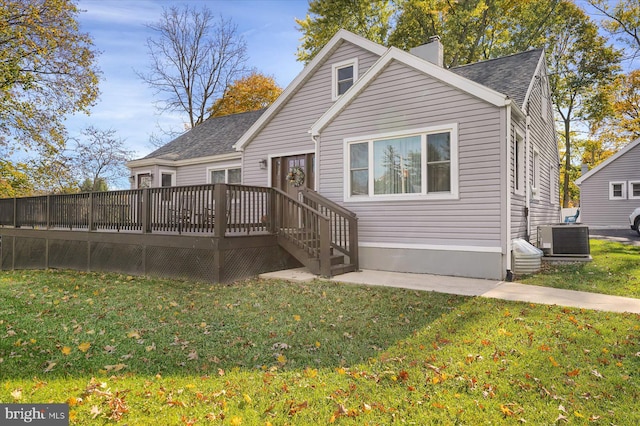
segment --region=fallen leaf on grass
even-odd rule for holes
[[[61,350],[62,354],[66,356],[70,354],[72,350],[73,349],[67,346],[64,346]]]
[[[91,346],[92,345],[88,342],[84,342],[79,345],[78,344],[78,349],[84,353],[86,353]]]
[[[113,353],[115,351],[116,347],[111,345],[107,345],[104,347],[104,351],[108,353]]]
[[[14,400],[18,400],[22,399],[22,389],[15,389],[15,390],[11,392],[11,395]]]
[[[198,359],[198,355],[196,350],[192,350],[188,355],[187,358],[190,360],[196,360]]]
[[[141,336],[140,335],[137,331],[134,330],[127,333],[127,337],[129,338],[140,339]]]
[[[121,370],[127,367],[127,365],[122,363],[118,363],[120,364],[110,365],[105,365],[104,368],[107,372],[116,372]]]
[[[93,406],[92,407],[90,413],[92,417],[92,419],[96,419],[98,415],[99,415],[103,412],[98,408],[99,407],[95,405]]]
[[[45,373],[52,371],[53,369],[57,364],[56,362],[48,361],[47,360],[47,364],[44,370]]]

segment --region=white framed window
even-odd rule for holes
[[[540,199],[540,177],[541,169],[540,154],[538,149],[534,147],[533,150],[532,175],[532,181],[531,186],[532,194],[534,199]]]
[[[174,171],[164,170],[160,170],[160,186],[163,187],[167,187],[176,186],[176,172]]]
[[[556,168],[553,162],[549,162],[549,178],[550,192],[549,190],[550,198],[549,202],[553,205],[559,204],[559,179]]]
[[[153,182],[153,174],[149,171],[145,171],[143,172],[136,172],[135,175],[136,188],[141,189],[145,188],[149,188],[152,186]]]
[[[228,167],[226,168],[207,168],[207,182],[214,184],[218,183],[239,184],[241,183],[241,167]]]
[[[437,199],[450,199],[458,197],[458,145],[457,124],[425,128],[402,132],[398,132],[346,139],[345,144],[345,201],[364,201],[410,199],[421,197]]]
[[[628,184],[628,198],[631,199],[640,199],[640,181],[629,181]]]
[[[332,65],[332,100],[335,101],[353,85],[358,78],[358,60],[356,58],[350,60],[338,63]]]
[[[609,182],[609,200],[622,200],[627,199],[627,186],[625,181],[616,181],[614,182]]]
[[[524,137],[520,132],[516,131],[516,136],[514,142],[514,190],[517,195],[525,195],[525,148]]]

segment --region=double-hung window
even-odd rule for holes
[[[332,100],[336,100],[350,88],[358,78],[358,62],[356,57],[354,59],[332,65]]]
[[[346,140],[346,154],[347,160],[345,178],[345,199],[352,201],[365,200],[410,198],[420,196],[436,198],[456,198],[458,193],[457,172],[457,125],[420,129],[407,132],[399,132]]]
[[[622,181],[618,182],[609,182],[609,200],[623,200],[627,199],[626,185],[626,181]]]
[[[209,182],[213,184],[221,183],[236,184],[241,184],[241,168],[223,168],[221,169],[209,169]]]
[[[629,181],[629,199],[640,199],[640,181]]]

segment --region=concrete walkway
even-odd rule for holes
[[[605,311],[640,313],[640,299],[623,297],[529,285],[509,282],[435,275],[402,273],[367,270],[349,273],[332,278],[331,281],[349,283],[403,288],[424,291],[429,291],[468,296],[475,296],[550,305],[556,305]],[[294,269],[263,274],[259,277],[303,282],[310,281],[318,278],[305,268]]]

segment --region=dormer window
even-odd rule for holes
[[[358,65],[357,58],[350,60],[335,64],[332,67],[332,100],[336,100],[350,88],[358,78]]]

